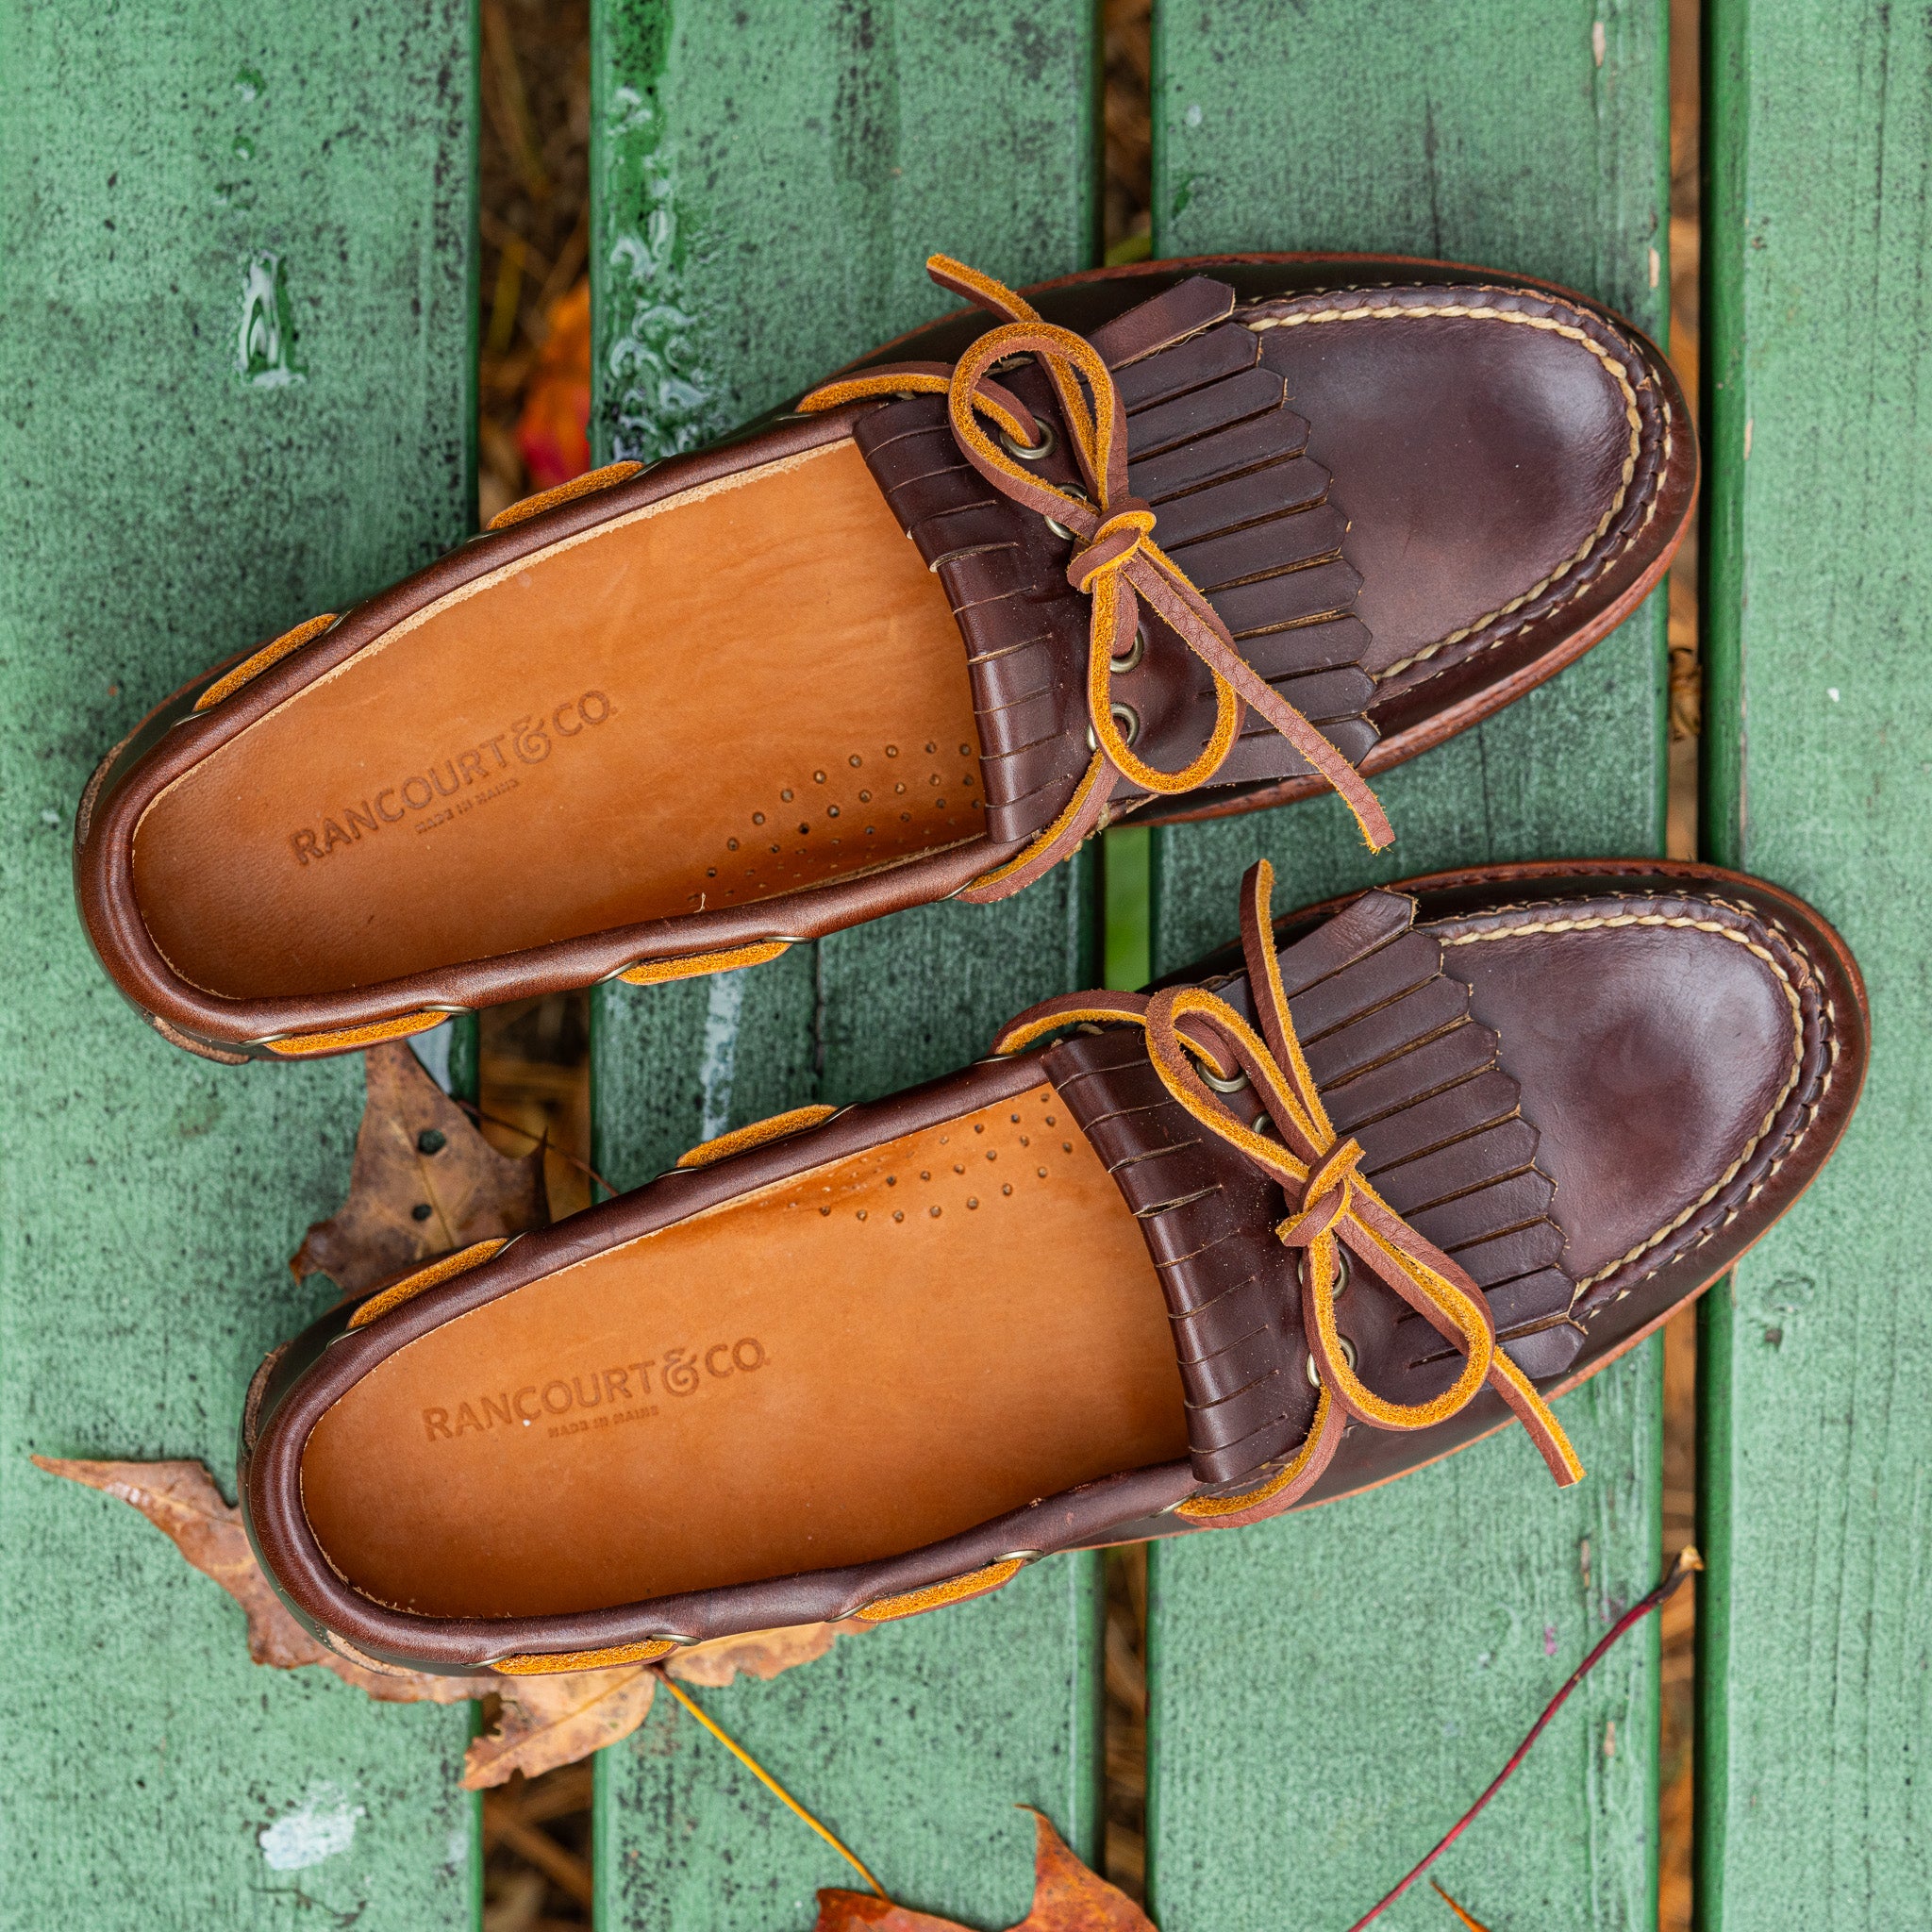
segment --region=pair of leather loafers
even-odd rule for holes
[[[885,1621],[993,1589],[1046,1552],[1250,1523],[1379,1483],[1517,1421],[1560,1483],[1582,1473],[1550,1407],[1724,1270],[1803,1191],[1846,1124],[1866,1062],[1866,1009],[1855,962],[1817,913],[1772,887],[1703,867],[1643,862],[1511,865],[1438,876],[1277,919],[1265,864],[1241,883],[1238,945],[1145,994],[1078,994],[1021,1015],[974,1067],[877,1105],[802,1109],[694,1150],[659,1180],[539,1233],[454,1255],[336,1310],[262,1365],[243,1419],[242,1499],[260,1557],[298,1617],[348,1655],[426,1669],[518,1673],[638,1659],[728,1632],[852,1615]],[[1375,846],[1390,835],[1367,778],[1485,717],[1587,650],[1657,584],[1684,531],[1696,488],[1695,435],[1663,358],[1618,317],[1550,285],[1409,261],[1246,257],[1079,275],[1019,296],[951,261],[933,270],[974,307],[905,338],[733,440],[646,470],[621,464],[505,514],[495,530],[342,616],[315,620],[178,692],[101,766],[75,828],[79,904],[103,964],[171,1041],[218,1059],[309,1057],[407,1035],[476,1005],[615,977],[644,983],[757,964],[791,943],[928,899],[1019,891],[1109,821],[1206,817],[1338,790]]]

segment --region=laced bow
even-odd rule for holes
[[[948,258],[934,255],[925,266],[936,283],[1002,318],[1004,325],[982,334],[956,365],[901,364],[835,380],[808,394],[798,408],[811,413],[871,397],[924,392],[947,394],[949,425],[964,457],[1003,495],[1074,534],[1067,581],[1091,600],[1087,703],[1094,755],[1067,806],[1029,847],[972,882],[958,896],[981,901],[1005,897],[1037,878],[1106,822],[1107,808],[1121,785],[1173,796],[1209,783],[1234,747],[1245,705],[1288,741],[1349,806],[1372,851],[1390,844],[1393,834],[1373,791],[1342,753],[1241,658],[1226,626],[1196,587],[1155,541],[1156,512],[1128,491],[1125,413],[1106,361],[1086,338],[1043,321],[1024,299],[993,279]],[[1208,669],[1216,700],[1215,729],[1198,755],[1179,771],[1165,771],[1138,757],[1114,719],[1111,663],[1129,653],[1145,601]],[[1045,454],[1045,432],[1027,408],[991,376],[997,365],[1023,354],[1038,359],[1053,384],[1086,493],[1052,485],[1023,466]],[[989,434],[980,418],[992,423],[1002,441]]]
[[[1317,1406],[1307,1435],[1291,1458],[1257,1491],[1182,1505],[1183,1513],[1210,1517],[1243,1514],[1267,1503],[1283,1509],[1312,1487],[1339,1447],[1344,1414],[1378,1429],[1414,1432],[1450,1420],[1489,1385],[1520,1419],[1560,1488],[1579,1481],[1584,1472],[1564,1432],[1528,1378],[1498,1345],[1488,1301],[1465,1271],[1391,1210],[1360,1170],[1362,1151],[1355,1139],[1337,1136],[1292,1025],[1274,941],[1271,915],[1273,867],[1262,859],[1247,873],[1241,887],[1241,940],[1258,1032],[1228,1004],[1201,987],[1172,987],[1155,994],[1079,993],[1045,1002],[1012,1022],[994,1045],[995,1053],[1014,1053],[1056,1029],[1080,1022],[1131,1022],[1144,1027],[1150,1060],[1170,1095],[1204,1127],[1281,1184],[1291,1208],[1274,1232],[1286,1247],[1300,1251],[1302,1330],[1321,1381]],[[1381,1396],[1359,1378],[1335,1320],[1344,1253],[1405,1301],[1465,1357],[1453,1386],[1427,1401],[1403,1404]],[[1265,1111],[1251,1126],[1201,1077],[1196,1062],[1221,1080],[1245,1074]]]

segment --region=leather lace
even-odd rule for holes
[[[1024,299],[995,280],[948,258],[934,256],[925,264],[934,281],[1001,318],[950,370],[940,364],[900,364],[836,380],[806,395],[798,408],[811,413],[871,397],[924,392],[947,394],[949,424],[963,456],[1001,494],[1074,533],[1067,581],[1091,600],[1087,704],[1094,755],[1067,806],[1033,843],[974,880],[958,896],[980,901],[1006,897],[1038,877],[1105,824],[1108,808],[1122,784],[1154,794],[1175,796],[1211,782],[1236,742],[1245,705],[1283,737],[1346,802],[1372,851],[1390,844],[1393,834],[1373,791],[1342,753],[1241,658],[1227,628],[1199,590],[1155,541],[1156,512],[1128,491],[1125,413],[1106,361],[1086,338],[1043,321]],[[1162,770],[1137,756],[1116,721],[1111,693],[1114,660],[1128,654],[1145,602],[1208,668],[1217,703],[1214,731],[1198,755],[1179,771]],[[1024,406],[991,377],[996,366],[1019,355],[1035,358],[1053,384],[1086,492],[1070,491],[1031,474],[1013,451],[1042,454],[1043,430]],[[980,418],[993,424],[1006,446],[989,434]]]
[[[1197,1123],[1280,1184],[1291,1207],[1274,1231],[1284,1245],[1300,1253],[1302,1330],[1321,1382],[1315,1415],[1299,1451],[1257,1491],[1213,1501],[1220,1513],[1244,1512],[1266,1501],[1284,1508],[1315,1484],[1339,1446],[1344,1414],[1374,1428],[1405,1432],[1429,1428],[1454,1418],[1487,1386],[1495,1391],[1524,1426],[1560,1488],[1579,1481],[1584,1472],[1562,1428],[1529,1379],[1498,1345],[1488,1301],[1465,1270],[1391,1210],[1361,1171],[1361,1146],[1334,1130],[1292,1024],[1274,941],[1271,914],[1273,867],[1262,859],[1246,874],[1241,888],[1241,940],[1258,1032],[1233,1007],[1203,988],[1183,986],[1146,994],[1098,992],[1065,995],[1034,1008],[1011,1023],[995,1044],[995,1053],[1013,1053],[1056,1029],[1079,1022],[1131,1022],[1144,1027],[1151,1063],[1169,1093]],[[1381,1396],[1359,1377],[1336,1324],[1345,1250],[1352,1263],[1390,1288],[1465,1357],[1453,1386],[1427,1401],[1403,1404]],[[1197,1062],[1220,1080],[1244,1074],[1265,1111],[1252,1125],[1201,1077]]]

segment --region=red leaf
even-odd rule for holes
[[[591,332],[590,284],[586,278],[550,306],[547,333],[516,429],[516,441],[535,490],[551,489],[587,472],[591,465],[589,442]]]

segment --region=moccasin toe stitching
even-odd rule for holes
[[[1472,1012],[1502,1037],[1501,1064],[1517,1077],[1540,1134],[1539,1161],[1557,1186],[1553,1214],[1568,1236],[1563,1265],[1575,1285],[1575,1313],[1584,1320],[1717,1232],[1768,1191],[1816,1109],[1831,1060],[1830,1013],[1818,973],[1789,933],[1753,909],[1709,899],[1624,898],[1522,908],[1450,924],[1442,938],[1448,969],[1472,987]]]

